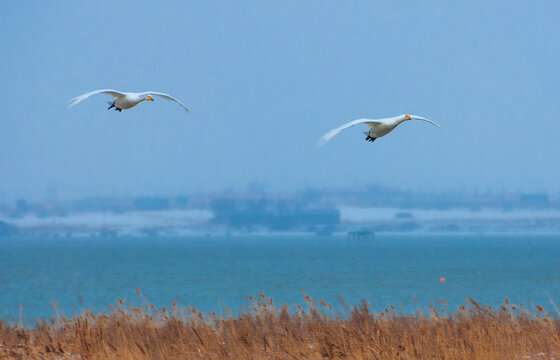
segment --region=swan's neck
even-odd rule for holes
[[[403,117],[397,117],[395,120],[395,124],[398,125],[404,122],[410,120]]]

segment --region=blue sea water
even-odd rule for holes
[[[304,304],[302,289],[315,300],[324,299],[335,307],[333,311],[344,311],[340,296],[349,305],[357,305],[361,299],[367,300],[375,311],[393,305],[406,314],[446,299],[448,311],[453,311],[469,297],[481,303],[499,306],[506,297],[512,302],[530,305],[531,301],[553,311],[556,303],[560,304],[560,236],[556,235],[438,235],[381,235],[371,241],[351,240],[341,237],[285,236],[150,238],[0,238],[0,319],[11,322],[18,321],[20,316],[30,324],[34,324],[35,318],[49,318],[55,314],[51,301],[69,317],[87,307],[99,312],[123,297],[127,304],[136,305],[148,302],[160,307],[174,299],[182,306],[190,305],[204,311],[223,311],[224,306],[234,310],[247,302],[246,296],[256,296],[259,291],[273,298],[276,304]],[[136,295],[135,286],[141,290],[143,297]]]

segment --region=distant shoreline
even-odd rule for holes
[[[196,232],[181,234],[134,234],[108,235],[92,233],[67,235],[63,234],[18,234],[7,236],[0,236],[0,240],[5,239],[18,239],[32,238],[39,239],[44,238],[61,239],[70,238],[82,239],[86,238],[91,239],[100,238],[98,239],[140,238],[183,239],[220,238],[276,238],[280,237],[289,238],[297,238],[318,239],[323,238],[344,239],[350,241],[375,241],[381,238],[402,237],[480,237],[518,237],[523,236],[534,237],[538,236],[551,237],[560,236],[560,231],[520,231],[500,232],[496,231],[480,232],[461,232],[450,231],[446,232],[440,231],[435,232],[423,231],[416,231],[396,232],[374,232],[372,240],[350,239],[347,233],[335,233],[331,235],[320,235],[309,232],[254,232],[250,233],[238,232],[194,233]]]
[[[51,216],[41,217],[31,214],[19,217],[0,216],[0,236],[14,234],[41,236],[194,236],[239,236],[291,236],[328,235],[343,236],[351,232],[364,230],[377,234],[458,234],[560,234],[560,210],[533,210],[505,211],[494,209],[485,209],[475,210],[463,208],[443,210],[358,207],[341,207],[334,213],[303,213],[302,216],[307,216],[310,224],[294,222],[294,215],[274,219],[274,213],[232,213],[216,222],[211,211],[199,209],[183,210],[137,211],[118,213],[107,212],[75,213],[62,216]],[[315,225],[314,220],[324,221]],[[279,226],[287,228],[277,229],[276,222]],[[266,221],[261,224],[257,221]]]

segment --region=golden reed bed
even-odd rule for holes
[[[472,299],[452,313],[431,308],[425,313],[419,312],[413,316],[400,314],[392,307],[380,313],[370,311],[367,302],[351,309],[348,314],[340,316],[332,315],[331,306],[323,301],[317,303],[305,295],[306,307],[275,306],[272,300],[261,294],[258,298],[249,298],[250,302],[237,316],[226,310],[226,315],[205,314],[191,308],[180,308],[173,302],[170,309],[157,309],[152,305],[124,308],[122,300],[109,310],[97,314],[87,311],[71,319],[57,317],[47,323],[39,321],[34,329],[0,322],[0,359],[462,359],[560,359],[560,321],[539,306],[512,305],[507,301],[498,309],[481,306]]]

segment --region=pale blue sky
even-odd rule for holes
[[[132,2],[105,1],[83,2],[6,2],[0,14],[0,79],[0,201],[45,198],[48,189],[55,189],[60,199],[88,196],[173,195],[230,188],[243,190],[251,181],[266,184],[270,190],[294,190],[310,187],[340,187],[380,184],[418,190],[560,191],[558,157],[560,153],[559,85],[560,43],[559,2],[417,1],[192,1],[160,2],[139,0]],[[403,113],[420,114],[444,125],[443,131],[422,122],[409,122],[373,144],[364,141],[363,128],[351,128],[317,150],[313,145],[325,131],[359,117],[385,117]],[[101,87],[132,91],[165,91],[181,99],[193,111],[190,117],[177,105],[160,99],[121,113],[106,110],[106,96],[93,97],[71,109],[65,107],[70,98]]]

